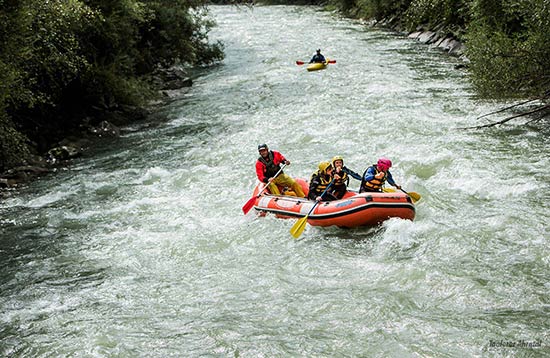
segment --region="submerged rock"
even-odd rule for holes
[[[113,137],[115,138],[120,136],[120,130],[118,127],[111,123],[107,121],[101,121],[98,126],[93,127],[89,127],[88,130],[91,133],[99,137]]]
[[[49,163],[55,163],[64,160],[75,158],[81,155],[82,153],[80,149],[75,147],[66,145],[55,147],[51,149],[47,152],[46,158]]]

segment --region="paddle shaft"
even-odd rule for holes
[[[401,188],[400,189],[401,191],[409,196],[413,201],[414,202],[420,200],[421,197],[420,194],[419,194],[415,192],[410,192],[410,193],[406,191]]]
[[[287,165],[288,164],[283,164],[276,174],[272,177],[274,179],[280,174]],[[256,197],[257,198],[262,195],[265,190],[267,189],[270,182],[268,179],[268,183],[266,183],[264,187],[259,193]]]
[[[315,207],[321,202],[317,200],[310,210],[307,215],[300,219],[294,224],[290,230],[290,232],[293,237],[298,238],[303,232],[306,226],[308,217],[313,211]],[[326,188],[321,195],[321,198],[326,193],[333,183],[335,179],[333,179]]]
[[[325,194],[332,185],[334,181],[334,179],[331,180],[331,181],[325,189],[320,196],[321,198],[322,199]],[[312,212],[316,205],[315,204],[307,215],[308,217],[311,212]],[[318,204],[321,200],[320,200],[315,203]]]
[[[300,65],[309,64],[309,62],[300,61],[296,61],[296,64],[300,66]],[[336,60],[330,60],[326,62],[322,62],[324,63],[329,64],[335,64],[336,62]]]
[[[262,195],[264,191],[268,188],[269,182],[268,180],[268,182],[259,193],[248,200],[242,208],[244,214],[246,215],[254,205],[256,199]],[[276,178],[282,171],[287,165],[288,164],[283,164],[279,170],[272,178]]]

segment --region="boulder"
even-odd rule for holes
[[[49,163],[55,163],[64,160],[68,160],[77,157],[81,155],[81,150],[75,147],[66,145],[55,147],[49,150],[46,155],[46,158]]]
[[[446,51],[449,51],[451,47],[450,47],[452,42],[454,39],[450,37],[447,37],[436,46]]]
[[[16,187],[18,183],[17,180],[8,178],[0,178],[0,188],[9,188]]]
[[[101,121],[98,126],[94,127],[89,127],[88,130],[91,133],[99,137],[113,137],[115,138],[120,136],[120,130],[118,127],[107,121]]]
[[[410,33],[407,37],[411,39],[416,39],[423,33],[419,31],[415,31],[415,32]]]
[[[461,56],[463,53],[464,45],[460,42],[456,40],[452,39],[449,44],[449,48],[448,52],[451,54],[458,56]]]
[[[424,31],[426,32],[422,32],[416,39],[422,43],[426,44],[431,43],[434,38],[437,34],[435,32],[429,31]]]
[[[444,37],[439,37],[435,42],[434,40],[433,45],[436,47],[440,47],[441,43],[444,41],[445,41],[446,38],[443,36]]]
[[[45,174],[50,172],[51,170],[47,168],[39,166],[32,166],[29,165],[25,166],[21,166],[9,169],[7,172],[3,173],[0,179],[0,188],[4,188],[15,187],[19,183],[25,182],[32,178]]]
[[[160,69],[156,71],[153,81],[160,90],[173,90],[192,86],[192,80],[188,77],[186,72],[182,68],[178,67],[173,67],[166,69]]]

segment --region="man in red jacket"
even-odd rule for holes
[[[268,190],[275,195],[281,195],[277,185],[290,187],[295,192],[298,197],[306,197],[300,185],[291,177],[285,174],[282,171],[275,177],[281,168],[280,165],[283,164],[290,165],[290,162],[279,152],[274,150],[270,150],[266,144],[259,144],[258,149],[260,156],[256,163],[256,173],[259,180],[268,185]]]

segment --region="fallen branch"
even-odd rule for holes
[[[522,105],[535,101],[542,99],[543,98],[536,98],[534,99],[529,100],[519,103],[515,104],[511,106],[486,114],[476,118],[476,119],[480,119],[488,116],[494,114],[500,113],[518,106]]]
[[[550,105],[544,105],[544,106],[528,112],[524,112],[520,114],[509,117],[506,118],[500,121],[484,125],[470,127],[466,127],[460,128],[458,129],[478,129],[491,127],[503,124],[513,119],[529,115],[535,113],[540,112],[547,109],[550,109]],[[545,113],[545,114],[538,118],[536,119],[539,120],[545,117],[549,113]]]
[[[536,122],[548,116],[548,114],[546,113],[542,115],[529,121],[525,123],[525,125],[529,124],[533,122]]]

